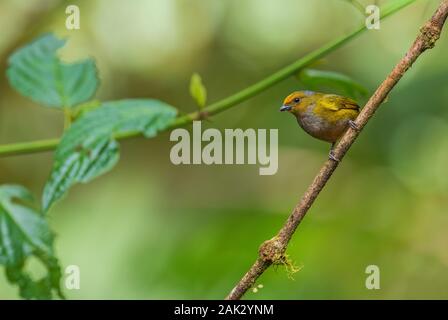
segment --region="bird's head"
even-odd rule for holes
[[[312,96],[316,93],[312,91],[297,91],[295,92],[294,92],[289,95],[284,99],[283,104],[280,109],[281,113],[282,112],[286,111],[298,116],[300,111],[301,111],[308,106],[311,101],[312,103]]]

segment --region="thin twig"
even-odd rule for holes
[[[167,128],[167,130],[186,125],[195,120],[200,120],[227,110],[252,97],[281,81],[285,79],[337,49],[358,35],[366,30],[364,24],[351,33],[331,41],[271,75],[260,81],[234,94],[212,104],[203,109],[201,112],[194,112],[177,118],[173,125]],[[59,144],[60,139],[50,139],[0,145],[0,157],[37,153],[54,150]],[[392,3],[381,9],[381,20],[397,12],[416,0],[404,0],[397,4]],[[140,131],[129,132],[124,135],[115,136],[116,139],[123,139],[142,135]]]
[[[337,167],[339,162],[331,160],[327,160],[281,229],[275,237],[264,242],[259,249],[259,256],[254,264],[232,290],[226,299],[231,300],[236,300],[241,298],[245,293],[249,289],[253,286],[260,275],[272,264],[280,263],[285,260],[285,252],[288,244],[296,229]],[[342,159],[356,139],[360,132],[394,87],[406,72],[423,52],[433,47],[440,36],[441,31],[448,14],[448,0],[443,0],[430,20],[422,27],[418,36],[406,54],[397,64],[371,97],[362,110],[355,122],[359,129],[355,130],[350,127],[343,136],[334,151],[334,154],[337,159]]]
[[[364,5],[363,5],[359,2],[356,0],[345,0],[348,2],[352,5],[363,15],[365,14],[365,9]]]

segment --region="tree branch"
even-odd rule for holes
[[[238,283],[226,298],[229,300],[236,300],[241,298],[249,288],[253,286],[260,275],[272,264],[279,263],[283,263],[286,259],[285,254],[286,248],[296,229],[335,170],[339,163],[332,160],[327,160],[281,229],[275,237],[270,240],[264,242],[259,249],[259,257],[250,269]],[[337,159],[342,159],[356,139],[360,132],[394,87],[421,54],[434,46],[439,37],[448,14],[448,0],[443,0],[430,20],[421,28],[420,33],[404,57],[398,63],[387,77],[381,84],[365,105],[355,122],[359,130],[349,128],[343,136],[334,151],[334,154]]]
[[[333,51],[337,49],[358,35],[366,30],[364,24],[351,33],[331,41],[325,45],[279,70],[273,74],[262,80],[234,94],[208,106],[200,112],[194,112],[176,119],[172,126],[168,127],[167,130],[188,124],[195,120],[199,120],[222,112],[254,96],[281,81],[287,78]],[[0,157],[43,152],[55,149],[59,143],[60,139],[50,139],[48,140],[42,140],[10,144],[0,145]],[[416,0],[402,0],[400,1],[394,1],[388,5],[381,9],[381,19],[385,18],[395,13]],[[123,139],[141,135],[141,132],[136,131],[117,136],[114,138]]]

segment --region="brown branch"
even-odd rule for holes
[[[327,160],[283,226],[276,236],[270,240],[265,241],[260,247],[259,252],[259,256],[255,262],[249,270],[233,289],[226,298],[228,300],[236,300],[241,298],[245,293],[249,289],[254,285],[259,276],[272,264],[287,263],[285,252],[288,244],[296,229],[335,170],[339,163],[332,160]],[[421,54],[428,49],[434,47],[435,43],[439,38],[444,24],[448,14],[448,0],[443,0],[430,20],[421,28],[418,36],[406,54],[398,63],[387,77],[381,84],[365,105],[355,122],[359,130],[349,128],[342,137],[334,151],[334,154],[337,159],[342,159],[356,139],[360,132],[394,87]]]

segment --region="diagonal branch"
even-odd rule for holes
[[[273,238],[264,242],[259,249],[259,256],[250,269],[238,283],[226,298],[229,300],[236,300],[241,298],[248,289],[252,287],[258,278],[270,265],[278,263],[285,263],[286,259],[285,254],[286,248],[296,229],[314,202],[337,167],[339,163],[332,160],[327,160],[283,226],[277,235]],[[343,136],[334,151],[334,154],[337,159],[342,159],[356,139],[360,132],[382,103],[393,88],[421,54],[434,46],[439,37],[448,14],[448,0],[442,0],[438,8],[430,20],[421,28],[420,33],[406,54],[397,64],[371,97],[355,121],[359,130],[349,128]]]

